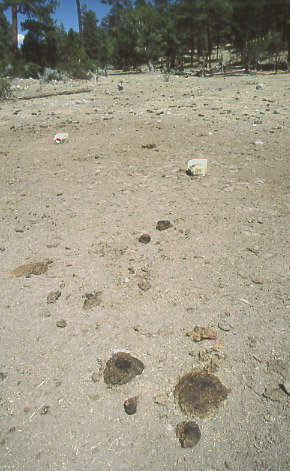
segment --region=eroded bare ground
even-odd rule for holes
[[[1,351],[0,364],[1,470],[137,471],[289,470],[289,297],[288,220],[289,210],[289,75],[203,79],[171,77],[168,83],[158,73],[125,76],[122,91],[118,91],[119,76],[102,77],[99,82],[56,84],[41,87],[32,81],[14,83],[16,96],[89,87],[89,93],[4,102],[0,108],[1,130]],[[226,400],[209,419],[188,418],[175,402],[173,391],[180,377],[195,368],[217,375],[229,392]],[[125,384],[108,387],[103,378],[104,367],[113,354],[125,350],[144,363],[144,371]],[[196,419],[202,438],[193,448],[182,448],[176,435],[177,424]],[[24,264],[52,261],[45,274],[9,277],[9,272]],[[185,174],[189,158],[208,158],[208,175],[195,179]],[[217,338],[194,341],[186,334],[198,326],[213,329]],[[130,398],[139,398],[136,414],[126,415],[123,403]],[[68,132],[68,141],[58,145],[53,142],[56,132]],[[155,228],[158,220],[169,220],[173,227],[160,231]],[[148,244],[138,241],[143,233],[152,237]]]

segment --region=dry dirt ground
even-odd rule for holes
[[[0,104],[1,140],[1,217],[0,238],[1,276],[0,449],[1,470],[36,471],[154,471],[285,471],[289,469],[289,308],[288,216],[289,212],[290,75],[278,75],[204,78],[171,76],[168,82],[158,73],[122,76],[113,75],[86,83],[72,82],[42,85],[32,80],[14,82],[15,99]],[[227,398],[210,418],[196,418],[202,437],[194,448],[182,448],[176,435],[176,425],[189,419],[175,401],[174,389],[179,379],[191,370],[212,370],[229,391]],[[143,362],[145,370],[125,385],[108,386],[104,381],[104,366],[114,353],[125,350]],[[45,274],[15,277],[8,274],[21,265],[52,260]],[[208,158],[208,174],[204,177],[190,177],[185,173],[189,159]],[[195,342],[186,334],[196,326],[212,328],[218,339]],[[75,90],[86,87],[88,92],[23,100],[18,98],[45,93]],[[127,416],[123,401],[137,396],[137,413]],[[53,142],[56,132],[68,132],[68,140],[60,145]],[[169,220],[173,226],[163,231],[156,230],[158,220]],[[138,241],[144,232],[152,236],[148,245]],[[123,91],[117,88],[123,77]]]

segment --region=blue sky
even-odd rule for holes
[[[78,31],[77,9],[75,0],[59,0],[60,6],[56,10],[54,17],[57,21],[58,26],[62,21],[67,32],[71,27],[75,30]],[[80,0],[81,5],[87,4],[87,10],[93,10],[96,14],[99,21],[109,12],[110,7],[101,4],[101,0]]]
[[[76,31],[78,31],[77,9],[75,0],[58,0],[60,5],[56,9],[55,13],[53,16],[59,26],[62,22],[67,32],[71,27]],[[98,20],[100,21],[109,11],[110,7],[106,5],[102,5],[100,0],[80,0],[81,5],[87,4],[87,10],[93,10],[96,14]],[[19,14],[19,21],[18,32],[21,37],[21,32],[22,34],[20,23],[25,19]],[[6,11],[7,18],[11,23],[11,13],[10,9]],[[19,45],[22,42],[23,38],[19,37]]]

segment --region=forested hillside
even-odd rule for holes
[[[109,14],[100,21],[93,10],[88,10],[84,2],[75,1],[75,13],[79,18],[79,31],[70,30],[66,32],[59,17],[57,26],[52,16],[58,3],[54,0],[2,0],[0,7],[0,70],[2,74],[14,76],[37,77],[49,68],[51,76],[57,77],[59,73],[82,79],[90,71],[112,67],[125,70],[147,64],[151,69],[157,64],[171,70],[185,65],[191,67],[197,62],[204,61],[210,69],[213,61],[239,60],[249,65],[254,65],[266,58],[278,62],[290,58],[290,0],[199,0],[108,0],[100,1],[110,6]],[[17,32],[20,28],[18,21],[18,13],[24,15],[25,21],[20,24],[25,34],[23,45],[18,49],[17,42]],[[5,11],[11,9],[12,25],[6,20]]]

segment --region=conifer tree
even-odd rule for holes
[[[17,58],[18,52],[18,12],[28,17],[29,22],[34,19],[41,22],[45,22],[52,12],[53,13],[58,3],[56,0],[3,0],[2,2],[3,10],[10,7],[12,11],[12,49],[14,58]],[[24,22],[24,28],[29,24]]]

